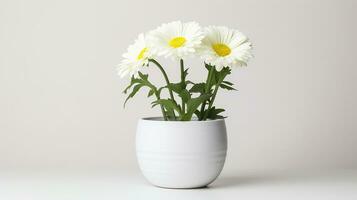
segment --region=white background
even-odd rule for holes
[[[127,47],[139,33],[153,29],[162,23],[175,20],[196,21],[203,25],[224,25],[238,29],[249,36],[254,45],[255,57],[247,68],[234,70],[229,79],[237,84],[238,92],[220,91],[216,104],[226,109],[229,144],[229,151],[225,171],[254,170],[295,170],[344,169],[357,167],[357,93],[356,47],[357,43],[356,13],[357,1],[292,0],[288,1],[229,1],[187,0],[173,1],[153,0],[147,1],[55,0],[0,0],[0,170],[114,170],[137,169],[134,148],[136,122],[141,117],[160,115],[159,109],[150,109],[151,99],[146,99],[146,93],[141,93],[123,109],[124,96],[121,92],[128,82],[127,78],[120,81],[115,69]],[[205,70],[199,60],[191,59],[186,62],[190,67],[190,77],[196,81],[205,79]],[[163,61],[172,80],[178,80],[178,63]],[[149,69],[151,79],[158,84],[162,83],[162,78],[154,67]]]

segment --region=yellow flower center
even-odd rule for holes
[[[174,48],[177,48],[183,46],[186,41],[187,40],[183,37],[176,37],[174,38],[169,41],[169,45]]]
[[[212,47],[217,54],[222,57],[229,55],[231,53],[231,49],[226,45],[221,43],[216,43],[218,44],[213,44]]]
[[[138,56],[137,55],[137,60],[139,60],[143,59],[144,55],[147,51],[148,49],[147,48],[143,48],[140,52]]]

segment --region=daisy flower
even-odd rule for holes
[[[159,27],[155,30],[151,31],[148,37],[148,44],[151,49],[155,55],[169,57],[176,59],[179,59],[196,52],[197,47],[201,44],[204,34],[198,23],[194,22],[183,23],[180,21],[175,21],[170,23],[164,24]]]
[[[252,56],[251,50],[253,45],[249,42],[247,37],[237,30],[230,29],[226,27],[220,26],[210,26],[205,29],[205,37],[202,41],[200,53],[203,60],[204,59],[206,63],[210,64],[215,67],[219,71],[224,67],[231,66],[235,66],[237,67],[242,66],[246,66],[248,61]]]
[[[123,56],[123,60],[121,62],[118,67],[118,74],[119,74],[121,78],[129,74],[130,75],[136,75],[140,68],[144,66],[144,65],[148,65],[149,59],[151,55],[146,44],[146,39],[144,34],[140,34],[133,44],[129,46],[127,52],[122,55]]]

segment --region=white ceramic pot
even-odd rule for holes
[[[201,121],[163,121],[162,118],[144,118],[139,121],[137,129],[136,142],[136,149],[139,166],[143,174],[149,182],[156,186],[168,188],[194,188],[207,186],[217,178],[223,168],[226,156],[227,148],[227,139],[225,123],[224,119]]]

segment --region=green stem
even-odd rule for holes
[[[160,105],[161,110],[164,120],[167,121],[168,119],[165,112],[163,105]],[[161,99],[159,93],[157,92],[155,92],[155,97],[156,95],[158,101],[159,100]]]
[[[213,94],[213,95],[210,101],[209,100],[208,110],[210,110],[216,97],[219,87],[220,84],[217,84],[215,87]],[[206,120],[207,118],[208,112],[205,112],[203,118],[203,120]]]
[[[185,83],[185,76],[184,72],[185,74],[183,59],[180,59],[180,63],[181,75],[181,83],[184,87],[184,90],[186,86]],[[182,102],[182,112],[185,113],[185,108],[186,110],[185,106],[185,103],[183,98],[181,98]]]
[[[215,88],[212,96],[209,102],[208,110],[210,110],[213,105],[215,99],[219,88],[221,84],[225,78],[229,73],[221,71],[220,73],[224,73],[219,76],[222,77],[218,80],[216,86],[215,84]],[[208,119],[207,118],[208,112],[205,112],[203,119],[204,120]]]
[[[211,66],[210,70],[209,70],[206,82],[205,88],[205,92],[206,94],[208,93],[210,89],[210,85],[213,74],[214,68],[215,67]],[[203,120],[204,116],[205,115],[202,115],[205,109],[205,108],[207,101],[204,101],[201,107],[200,113],[201,115],[199,120]]]
[[[175,101],[172,90],[170,89],[169,85],[171,84],[167,75],[165,71],[161,65],[155,60],[153,59],[149,59],[149,61],[153,63],[159,68],[163,75],[167,85],[168,86],[169,94],[172,100],[175,102]],[[176,118],[175,113],[173,113],[175,120]]]

